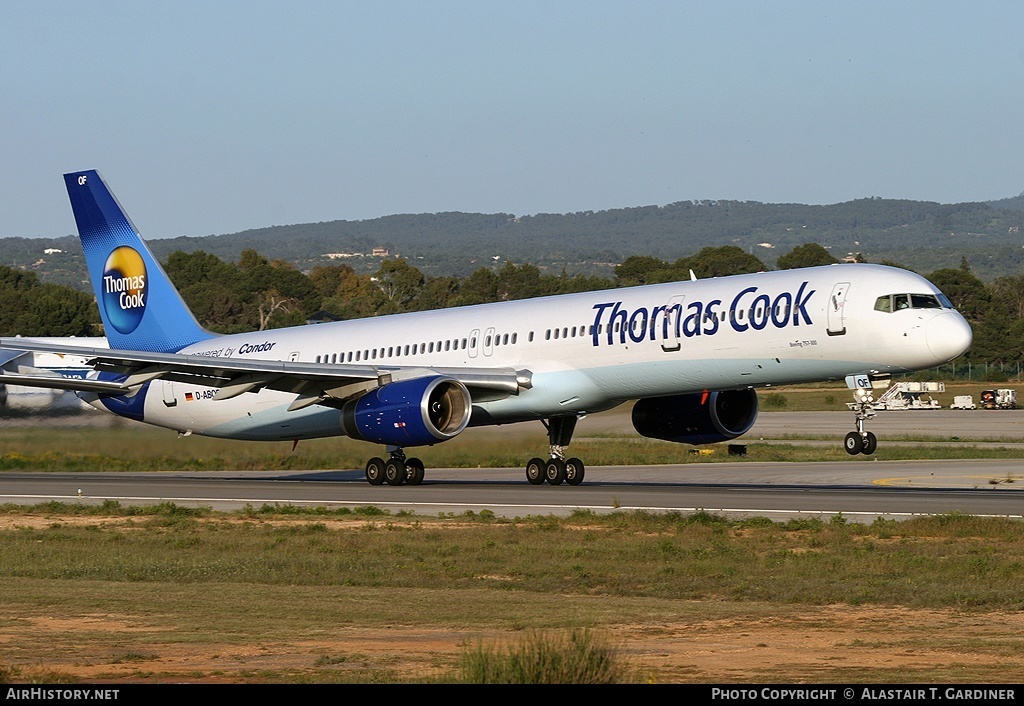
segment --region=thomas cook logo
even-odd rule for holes
[[[122,334],[129,334],[138,327],[147,306],[147,275],[145,263],[137,251],[127,246],[121,246],[111,252],[104,265],[102,293],[103,308],[111,325]]]

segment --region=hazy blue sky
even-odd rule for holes
[[[1024,2],[744,2],[374,1],[280,2],[0,2],[0,236],[61,236],[75,231],[61,174],[96,167],[148,238],[223,233],[270,225],[437,211],[556,213],[710,199],[832,203],[870,196],[953,202],[1013,197],[1024,190]]]

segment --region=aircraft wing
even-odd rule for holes
[[[214,399],[228,399],[244,393],[265,388],[298,394],[290,409],[298,409],[313,404],[340,406],[344,401],[391,382],[431,375],[443,375],[463,382],[475,402],[501,399],[530,387],[531,371],[501,368],[342,365],[193,355],[72,346],[20,338],[0,338],[0,348],[10,351],[39,351],[84,357],[95,371],[116,374],[116,380],[68,378],[33,370],[10,373],[0,370],[0,381],[14,384],[120,395],[132,394],[144,383],[158,379],[219,388]]]

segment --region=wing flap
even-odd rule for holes
[[[53,389],[69,390],[77,392],[92,392],[111,395],[126,395],[132,392],[133,388],[120,382],[96,380],[92,380],[84,378],[75,378],[43,373],[35,374],[10,373],[0,370],[0,384]]]

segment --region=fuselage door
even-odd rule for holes
[[[683,313],[683,302],[686,295],[676,295],[671,298],[665,308],[664,317],[653,317],[652,326],[662,328],[652,332],[655,337],[661,338],[663,350],[667,352],[679,351],[681,347],[680,338]]]
[[[850,284],[845,282],[836,284],[833,288],[827,304],[827,332],[829,336],[843,335],[846,333],[845,320],[845,306],[847,294]]]

